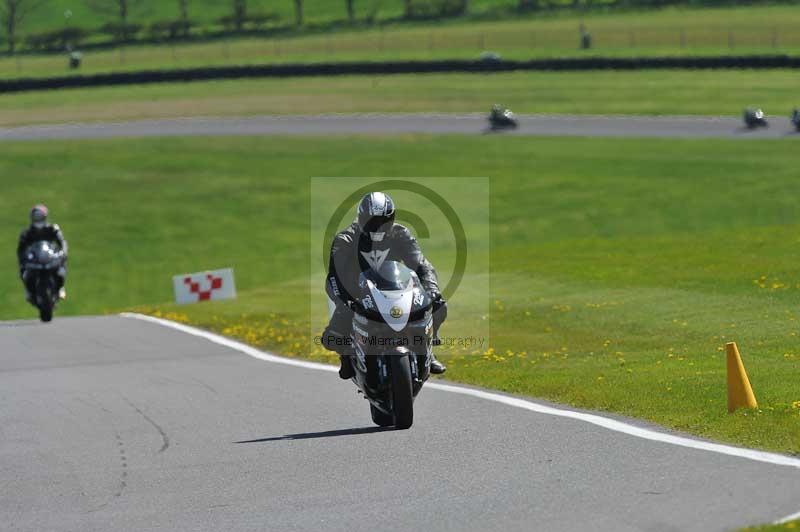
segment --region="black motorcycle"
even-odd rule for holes
[[[748,129],[755,129],[761,127],[769,127],[763,110],[756,108],[747,108],[744,112],[743,118],[745,125]]]
[[[791,121],[797,131],[800,132],[800,110],[796,108],[794,108],[791,117]]]
[[[63,252],[56,247],[52,242],[40,241],[30,245],[25,254],[26,261],[23,265],[24,271],[24,279],[31,292],[31,303],[38,308],[42,322],[52,321],[53,311],[59,299],[56,277],[59,269],[63,264],[64,259]]]
[[[515,116],[511,110],[495,105],[492,109],[489,116],[489,124],[490,130],[494,131],[510,129],[516,129],[518,126],[518,122]]]
[[[432,350],[432,302],[416,274],[400,262],[386,261],[377,269],[371,269],[361,274],[359,279],[357,301],[350,306],[354,312],[352,340],[356,355],[348,357],[354,369],[353,382],[369,402],[373,422],[379,426],[394,426],[399,429],[407,429],[413,424],[413,401],[429,376]]]

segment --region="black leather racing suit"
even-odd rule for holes
[[[67,259],[68,245],[60,228],[57,224],[48,224],[42,228],[37,228],[32,225],[20,233],[17,251],[17,255],[20,272],[20,277],[25,283],[24,273],[25,253],[30,245],[40,241],[56,242],[64,254],[64,258],[61,269],[56,277],[58,286],[55,288],[60,289],[64,284],[66,273],[66,263]],[[33,290],[26,283],[26,287],[31,294]]]
[[[446,317],[446,303],[441,299],[436,271],[433,266],[424,256],[416,239],[408,229],[400,224],[395,223],[380,242],[372,241],[368,235],[361,231],[357,223],[353,223],[347,228],[337,234],[332,243],[328,271],[325,286],[327,295],[335,304],[335,309],[323,337],[323,343],[328,349],[342,353],[348,350],[342,348],[345,344],[349,345],[349,339],[352,328],[352,312],[346,304],[356,299],[351,294],[357,293],[356,289],[360,273],[371,267],[378,267],[385,261],[400,261],[415,272],[426,291],[434,297],[433,331],[435,337],[439,327]]]

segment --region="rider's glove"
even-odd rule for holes
[[[446,302],[441,293],[436,290],[430,292],[430,296],[432,300],[432,309],[435,318],[434,322],[442,323],[446,319],[448,311]]]

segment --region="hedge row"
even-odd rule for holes
[[[495,59],[474,61],[466,60],[319,63],[315,64],[291,64],[215,67],[169,70],[161,70],[68,76],[48,78],[0,80],[0,93],[71,88],[157,83],[162,82],[183,82],[226,79],[311,76],[404,74],[409,73],[477,73],[548,70],[627,70],[650,69],[726,69],[749,68],[753,69],[800,68],[800,56],[777,55],[748,56],[671,57],[609,58],[600,57],[584,58],[540,59],[521,61],[510,61]]]

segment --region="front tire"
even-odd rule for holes
[[[51,321],[53,316],[53,311],[52,294],[47,282],[47,280],[40,276],[36,286],[36,297],[41,321],[46,323]]]
[[[44,307],[46,308],[43,308],[39,309],[40,315],[40,319],[41,321],[46,323],[51,321],[53,316],[53,312],[52,308]]]
[[[374,406],[370,404],[370,411],[372,419],[375,424],[380,427],[386,427],[394,425],[394,417],[383,412],[379,410]]]
[[[411,371],[409,359],[408,355],[390,356],[391,362],[393,403],[394,415],[394,424],[397,429],[407,429],[411,427],[413,423],[413,397]]]

